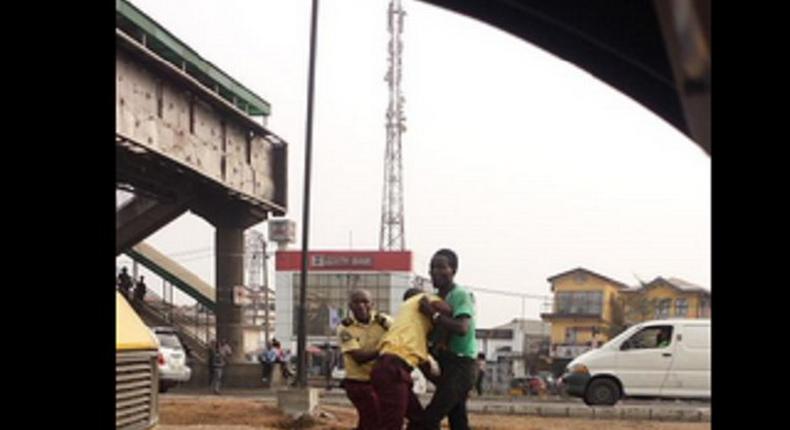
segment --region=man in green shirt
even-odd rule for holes
[[[469,430],[466,402],[469,392],[473,387],[476,379],[477,371],[476,359],[477,355],[475,312],[474,300],[468,291],[453,281],[458,267],[458,256],[450,249],[439,249],[431,259],[430,274],[434,288],[438,289],[439,296],[453,308],[452,318],[435,312],[426,299],[420,302],[420,311],[432,319],[434,326],[450,333],[447,348],[440,351],[437,358],[441,373],[436,384],[436,390],[420,421],[420,428],[433,430],[438,429],[442,419],[448,417],[451,430]]]

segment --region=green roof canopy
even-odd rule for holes
[[[150,50],[182,70],[209,88],[214,89],[222,97],[249,115],[258,115],[269,116],[271,109],[270,104],[235,80],[210,62],[204,59],[192,49],[169,32],[162,26],[125,0],[116,0],[116,24],[118,28],[137,40],[145,39],[145,46]]]

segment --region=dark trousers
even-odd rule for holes
[[[434,394],[424,413],[421,427],[428,430],[438,430],[443,417],[447,416],[451,430],[469,430],[466,402],[470,391],[474,386],[478,369],[474,359],[458,356],[449,352],[444,352],[437,358],[442,372]]]
[[[475,387],[478,394],[478,396],[482,395],[483,390],[482,388],[485,372],[481,370],[478,369],[478,375],[477,375]]]
[[[384,430],[402,430],[404,418],[408,418],[409,423],[408,429],[414,428],[414,424],[420,421],[423,409],[412,389],[413,383],[411,375],[412,368],[404,361],[395,355],[385,354],[377,359],[371,374],[371,384],[379,399],[380,411],[380,424],[378,428]]]
[[[380,410],[379,399],[372,385],[369,381],[358,381],[347,379],[343,380],[343,386],[349,399],[357,410],[358,418],[358,423],[355,430],[378,430],[380,427]]]
[[[265,386],[270,386],[271,381],[272,367],[272,363],[268,362],[263,362],[261,363],[262,375],[262,380]]]

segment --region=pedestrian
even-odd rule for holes
[[[277,364],[280,366],[280,371],[284,382],[287,386],[288,381],[293,375],[289,368],[290,356],[290,352],[283,349],[278,339],[272,339],[272,349],[270,355],[273,359],[272,372]]]
[[[392,319],[388,315],[374,311],[370,293],[363,289],[355,289],[350,293],[349,302],[350,314],[340,322],[337,328],[337,333],[343,358],[346,375],[342,383],[347,396],[356,409],[358,416],[357,430],[378,430],[380,426],[380,408],[378,396],[374,390],[370,380],[374,362],[379,355],[378,344],[392,323]]]
[[[211,385],[214,394],[220,394],[221,387],[222,383],[223,371],[227,363],[227,357],[232,356],[232,349],[225,339],[221,341],[216,341],[213,345],[210,351],[210,360],[212,371]]]
[[[275,359],[275,354],[271,347],[271,343],[267,342],[263,348],[258,355],[258,359],[261,364],[262,374],[262,381],[265,387],[271,387],[271,381],[272,367],[274,363]]]
[[[371,383],[379,400],[380,412],[380,430],[401,430],[405,417],[409,422],[408,429],[418,428],[422,418],[423,408],[413,391],[412,371],[419,367],[428,378],[431,373],[427,342],[428,336],[433,327],[432,320],[419,312],[419,302],[424,296],[437,312],[443,312],[446,316],[451,314],[450,307],[434,294],[427,295],[417,288],[409,288],[404,295],[404,300],[389,329],[382,337],[379,346],[379,355],[371,372]]]
[[[486,362],[485,358],[486,358],[484,353],[478,353],[477,358],[478,372],[476,380],[475,386],[478,396],[482,396],[483,389],[482,388],[485,372],[485,366]]]
[[[455,252],[449,249],[441,249],[433,255],[430,265],[430,274],[434,288],[438,289],[439,296],[452,308],[452,316],[447,316],[435,311],[426,298],[420,298],[419,309],[422,315],[429,317],[437,328],[445,329],[449,334],[448,348],[441,351],[437,357],[441,371],[435,393],[423,414],[423,428],[430,430],[438,430],[442,419],[447,415],[451,430],[469,430],[466,404],[469,393],[475,385],[477,372],[477,351],[475,313],[475,303],[469,291],[454,282],[458,267],[458,258]]]
[[[138,281],[135,286],[134,293],[134,300],[140,303],[143,303],[144,299],[147,289],[147,287],[144,281],[144,276],[141,275]]]
[[[133,282],[132,283],[132,279],[128,273],[127,269],[124,265],[121,270],[121,273],[118,275],[116,283],[117,287],[124,297],[129,301]]]

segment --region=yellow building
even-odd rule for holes
[[[572,358],[607,341],[628,326],[647,320],[670,318],[709,318],[711,311],[710,291],[681,279],[659,277],[638,287],[630,287],[623,283],[583,268],[578,268],[548,277],[554,297],[552,312],[540,314],[543,320],[551,323],[551,356],[555,358]]]
[[[671,318],[710,318],[711,308],[711,291],[678,278],[667,278],[657,277],[656,279],[639,287],[622,291],[619,302],[623,309],[623,320],[626,325],[631,325],[645,320]]]
[[[626,284],[583,268],[577,268],[548,278],[554,297],[553,312],[540,314],[543,320],[551,323],[551,349],[553,357],[573,357],[608,340],[619,313],[619,304],[617,300],[620,292],[629,288]]]

